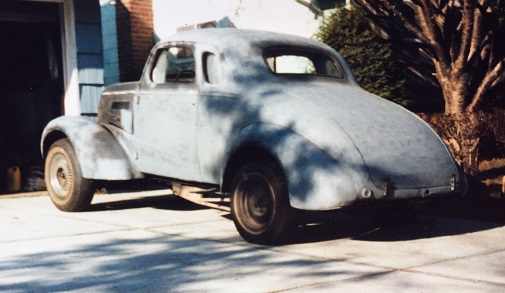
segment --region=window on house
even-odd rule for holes
[[[170,47],[168,48],[164,48],[159,51],[155,65],[151,73],[151,78],[153,82],[157,84],[170,83],[190,83],[194,82],[195,76],[195,62],[192,50],[187,47]]]
[[[327,76],[328,77],[342,78],[343,75],[336,62],[325,55],[317,53],[300,50],[301,51],[293,50],[279,50],[270,50],[265,53],[265,60],[272,72],[278,74],[305,75]]]

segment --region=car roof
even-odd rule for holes
[[[185,43],[204,44],[214,47],[228,58],[233,59],[237,66],[246,66],[251,70],[251,64],[256,62],[257,65],[262,65],[255,68],[261,68],[265,66],[264,60],[261,53],[265,49],[275,47],[294,47],[307,49],[325,54],[333,55],[340,63],[346,79],[356,86],[357,84],[353,74],[346,62],[336,51],[327,45],[312,39],[286,34],[266,31],[229,28],[206,28],[208,29],[192,30],[180,32],[169,37],[158,43],[157,47],[170,43]]]
[[[241,46],[256,47],[261,49],[274,46],[292,46],[311,47],[315,49],[323,49],[327,50],[331,48],[317,41],[302,37],[286,34],[265,31],[228,28],[207,28],[209,29],[193,30],[180,32],[169,37],[159,43],[176,42],[187,42],[202,43],[223,49],[231,47]]]

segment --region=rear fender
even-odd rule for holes
[[[263,149],[277,159],[284,171],[288,184],[290,203],[292,207],[307,210],[324,210],[333,209],[348,205],[356,200],[357,196],[352,174],[353,171],[348,168],[344,162],[338,162],[332,158],[323,150],[319,148],[293,130],[270,124],[254,124],[245,128],[236,136],[231,145],[231,154],[244,147],[255,147]]]
[[[42,135],[41,144],[42,155],[45,157],[51,145],[58,139],[67,137],[69,139],[76,152],[82,172],[83,178],[102,180],[126,180],[141,177],[138,173],[134,172],[132,165],[128,156],[117,140],[107,129],[91,120],[83,117],[75,116],[64,116],[53,120],[46,126]]]

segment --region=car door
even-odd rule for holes
[[[192,45],[165,45],[156,50],[152,64],[146,68],[140,90],[135,104],[134,125],[134,135],[137,148],[137,165],[140,171],[146,173],[185,180],[198,181],[200,177],[197,154],[195,127],[196,121],[196,105],[198,101],[198,93],[196,83],[196,67]]]

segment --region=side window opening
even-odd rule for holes
[[[151,73],[151,78],[153,82],[157,84],[170,83],[190,83],[194,82],[195,76],[195,62],[192,50],[187,47],[171,47],[162,49],[157,58],[156,63]]]
[[[219,63],[219,61],[216,55],[212,53],[206,52],[203,56],[203,68],[205,80],[208,83],[212,84],[216,84],[220,83],[222,71],[221,73],[221,67]]]
[[[152,81],[157,84],[161,84],[165,83],[166,79],[166,72],[168,63],[167,56],[168,52],[164,49],[159,55],[155,66],[152,72]]]

